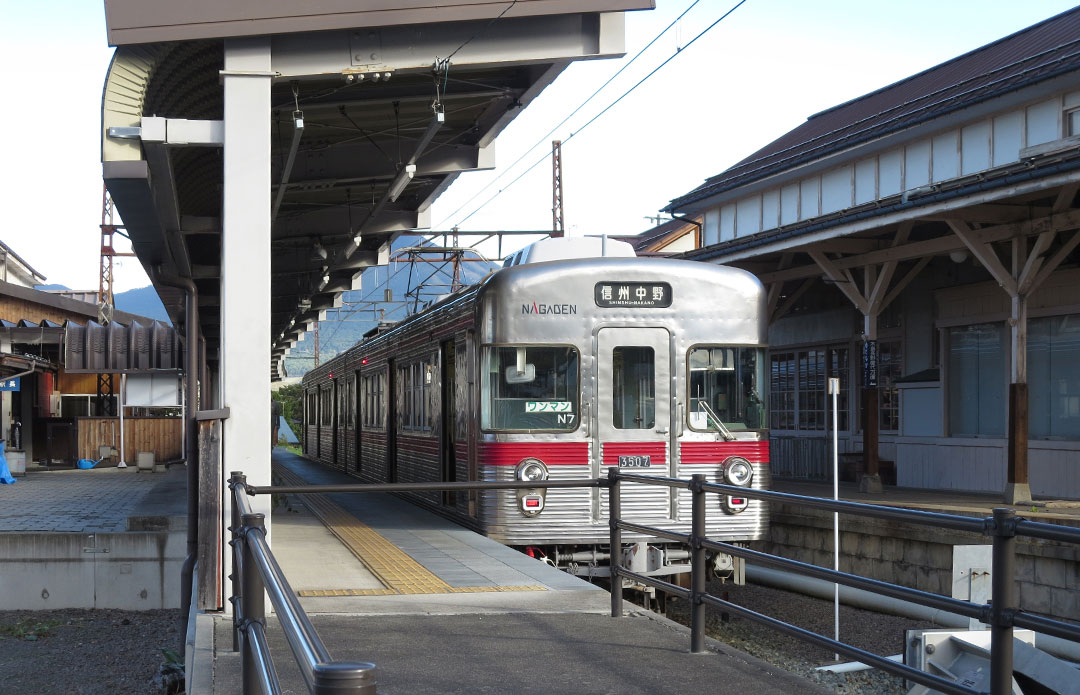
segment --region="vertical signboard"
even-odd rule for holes
[[[876,388],[878,385],[878,358],[877,341],[864,341],[863,348],[863,386],[867,388]]]

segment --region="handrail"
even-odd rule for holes
[[[699,474],[687,479],[626,473],[612,467],[607,478],[530,481],[498,481],[270,486],[250,486],[241,472],[232,473],[233,519],[234,572],[232,576],[234,619],[234,650],[243,650],[244,695],[260,692],[276,695],[281,691],[265,639],[264,592],[269,595],[310,693],[321,695],[340,692],[376,695],[374,664],[333,661],[284,576],[266,541],[263,514],[252,513],[247,496],[274,494],[303,494],[464,490],[506,490],[596,487],[608,489],[610,548],[620,548],[623,530],[691,546],[691,589],[622,568],[619,552],[611,552],[611,615],[622,616],[622,586],[625,578],[687,599],[691,605],[691,652],[705,652],[705,605],[712,605],[903,678],[951,695],[986,695],[955,682],[873,654],[710,595],[706,589],[706,549],[719,552],[941,610],[979,620],[991,626],[991,671],[989,695],[1011,694],[1013,626],[1024,627],[1061,638],[1080,641],[1080,626],[1020,611],[1013,580],[1016,536],[1080,544],[1080,530],[1017,518],[1013,509],[995,508],[992,517],[979,518],[811,497],[709,482]],[[992,599],[986,606],[852,574],[840,572],[707,538],[705,494],[735,495],[752,499],[781,502],[879,519],[928,525],[990,536],[993,540]],[[692,496],[692,527],[689,535],[621,519],[621,485],[625,483],[689,489]]]

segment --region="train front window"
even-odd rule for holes
[[[765,350],[761,348],[702,346],[691,350],[688,357],[689,397],[688,420],[691,429],[717,432],[766,429],[767,421],[765,394]]]
[[[571,347],[553,346],[498,346],[484,348],[482,427],[486,430],[532,431],[537,430],[571,431],[577,428],[579,413],[579,359],[577,350]]]
[[[652,347],[631,347],[624,346],[614,348],[612,358],[613,369],[612,390],[612,404],[613,424],[616,429],[652,429],[655,424],[655,355]]]

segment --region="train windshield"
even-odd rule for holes
[[[482,427],[486,430],[545,430],[568,431],[577,429],[579,410],[579,358],[577,350],[571,347],[555,346],[495,346],[484,348]]]
[[[700,346],[690,350],[688,358],[689,398],[688,418],[690,428],[695,430],[719,432],[723,434],[741,430],[758,430],[767,428],[767,416],[765,395],[765,350],[760,348],[710,346]]]

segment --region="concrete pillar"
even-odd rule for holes
[[[270,485],[270,307],[271,161],[271,86],[270,39],[265,37],[226,40],[222,80],[224,92],[224,180],[222,226],[221,331],[220,384],[222,405],[230,410],[223,424],[223,471],[242,471],[251,485]],[[271,535],[269,496],[252,498],[252,512],[265,514],[267,538]],[[231,571],[231,557],[226,553],[225,576]],[[222,510],[231,510],[227,495]],[[225,518],[225,529],[233,520]]]

